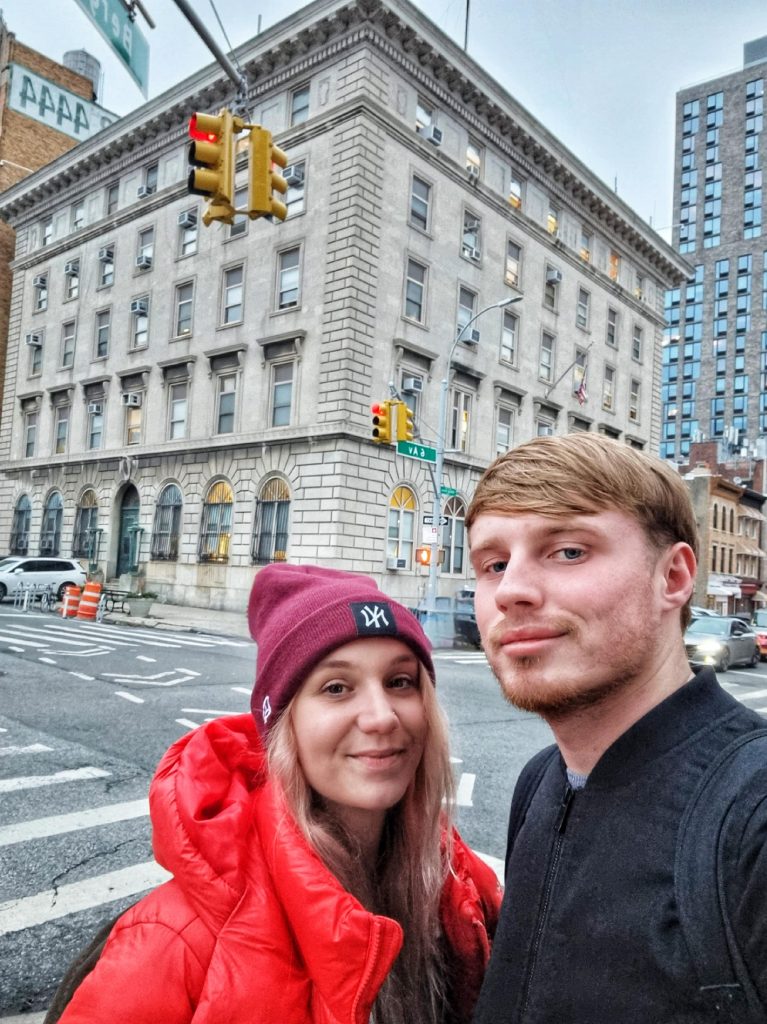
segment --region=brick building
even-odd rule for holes
[[[0,542],[15,551],[73,552],[104,578],[157,591],[174,601],[237,609],[244,607],[255,567],[271,560],[317,561],[373,574],[395,596],[412,603],[422,595],[426,575],[413,558],[433,496],[428,465],[371,443],[369,405],[396,390],[411,406],[424,443],[435,440],[442,377],[449,377],[441,590],[453,594],[469,577],[463,522],[467,501],[482,470],[496,454],[536,434],[591,430],[655,451],[661,435],[658,397],[665,290],[685,280],[691,268],[525,109],[407,0],[317,0],[238,49],[237,58],[247,77],[249,118],[271,129],[290,159],[287,221],[202,226],[200,202],[186,193],[189,114],[232,104],[231,85],[216,65],[203,69],[10,190],[0,200],[0,212],[17,230],[9,360],[0,443]],[[451,363],[446,358],[459,329],[485,309]],[[242,157],[237,170],[238,203],[243,203],[248,171]],[[502,310],[496,304],[512,296],[521,301]]]

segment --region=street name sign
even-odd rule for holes
[[[426,525],[433,525],[434,519],[433,514],[423,514],[423,523]],[[447,525],[448,521],[448,517],[445,515],[439,515],[439,525],[443,526]]]
[[[122,62],[146,98],[148,93],[149,48],[148,43],[136,24],[130,18],[127,7],[119,0],[76,0],[77,3],[98,29]]]
[[[456,488],[451,487],[442,485],[440,489],[441,496],[457,496],[458,492]]]
[[[397,449],[398,453],[407,457],[422,461],[431,462],[436,463],[436,449],[422,445],[416,442],[399,440],[397,443]]]

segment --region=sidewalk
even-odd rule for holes
[[[151,614],[146,617],[134,617],[117,611],[105,613],[103,621],[107,623],[154,628],[171,631],[196,632],[213,633],[250,639],[246,612],[233,612],[155,602],[151,607]]]

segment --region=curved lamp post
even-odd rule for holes
[[[441,382],[440,398],[434,479],[434,492],[432,524],[438,528],[430,547],[429,577],[427,587],[426,611],[427,617],[437,612],[437,596],[439,569],[438,560],[442,495],[442,484],[447,426],[447,404],[450,372],[454,353],[459,342],[463,340],[466,330],[485,313],[493,309],[502,308],[521,301],[522,296],[513,296],[487,306],[482,309],[472,317],[462,326],[454,340],[448,354],[445,374]]]

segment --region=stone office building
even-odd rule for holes
[[[207,67],[10,190],[0,200],[0,212],[17,230],[9,359],[0,447],[0,543],[12,551],[74,552],[107,580],[123,576],[175,601],[243,609],[254,571],[270,560],[315,561],[373,574],[392,595],[412,603],[423,593],[426,572],[413,559],[434,494],[427,465],[370,442],[370,403],[397,391],[411,406],[424,444],[436,438],[441,381],[450,372],[448,402],[441,593],[452,594],[470,577],[462,518],[475,481],[494,455],[536,434],[590,429],[654,451],[660,430],[658,393],[664,292],[687,277],[688,265],[479,66],[406,0],[319,0],[238,49],[252,120],[271,129],[290,159],[287,221],[201,226],[201,202],[186,193],[187,122],[191,113],[232,104],[229,81],[216,66]],[[514,295],[520,302],[481,314],[446,364],[457,333],[475,314]],[[242,203],[248,172],[242,156],[237,179]],[[70,208],[84,203],[84,223],[73,228]]]

